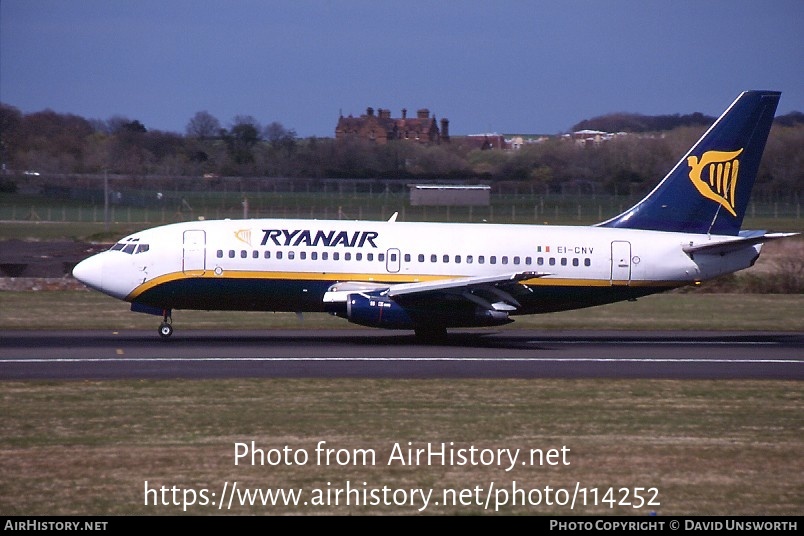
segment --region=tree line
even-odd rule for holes
[[[568,184],[591,185],[600,193],[625,194],[643,193],[653,187],[715,119],[700,114],[650,117],[633,114],[614,114],[585,120],[575,125],[572,130],[589,129],[622,133],[598,144],[577,144],[568,136],[542,136],[516,150],[483,150],[466,137],[452,135],[451,142],[428,146],[401,140],[379,145],[357,139],[299,138],[294,131],[275,121],[263,127],[253,116],[236,116],[228,129],[206,111],[197,112],[188,122],[184,134],[149,129],[139,121],[119,116],[101,121],[48,110],[26,114],[12,106],[0,103],[0,154],[6,191],[23,169],[43,174],[98,174],[106,172],[120,175],[178,177],[226,176],[308,178],[364,178],[528,184],[535,190],[560,191]],[[799,200],[804,183],[804,114],[795,112],[775,119],[760,169],[757,188],[779,200]]]

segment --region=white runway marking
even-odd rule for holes
[[[585,340],[567,340],[563,341],[557,340],[531,340],[526,343],[533,344],[561,344],[584,345],[602,345],[606,344],[627,345],[648,345],[652,346],[661,345],[714,345],[743,346],[758,346],[765,345],[772,346],[779,345],[779,342],[771,341],[691,341],[687,340],[679,341],[666,340],[656,341],[607,341]]]
[[[357,361],[368,362],[392,361],[403,362],[491,362],[495,363],[506,362],[537,363],[564,362],[592,362],[609,363],[613,362],[634,363],[713,363],[736,364],[776,363],[783,364],[804,364],[804,360],[800,359],[707,359],[685,358],[549,358],[474,358],[470,357],[462,358],[436,357],[432,358],[384,357],[255,357],[161,358],[110,357],[108,358],[49,358],[16,359],[2,360],[0,363],[62,363],[115,362],[152,362],[156,363],[175,362],[305,362],[313,361],[328,362],[353,362]]]

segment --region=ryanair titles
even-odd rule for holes
[[[313,231],[305,229],[263,229],[264,234],[261,243],[264,247],[269,241],[278,246],[318,246],[335,247],[340,246],[349,248],[354,247],[362,248],[368,244],[374,248],[378,247],[374,241],[378,237],[378,233],[373,231],[356,231],[352,232],[331,230],[327,231]]]

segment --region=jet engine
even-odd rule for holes
[[[369,327],[377,327],[389,329],[413,329],[414,324],[405,309],[388,297],[357,293],[347,295],[346,306],[346,318],[353,323]]]

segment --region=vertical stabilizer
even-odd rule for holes
[[[597,225],[608,227],[711,234],[735,235],[739,233],[780,96],[780,91],[746,91],[741,94],[676,165],[650,194],[634,206],[621,214]]]

